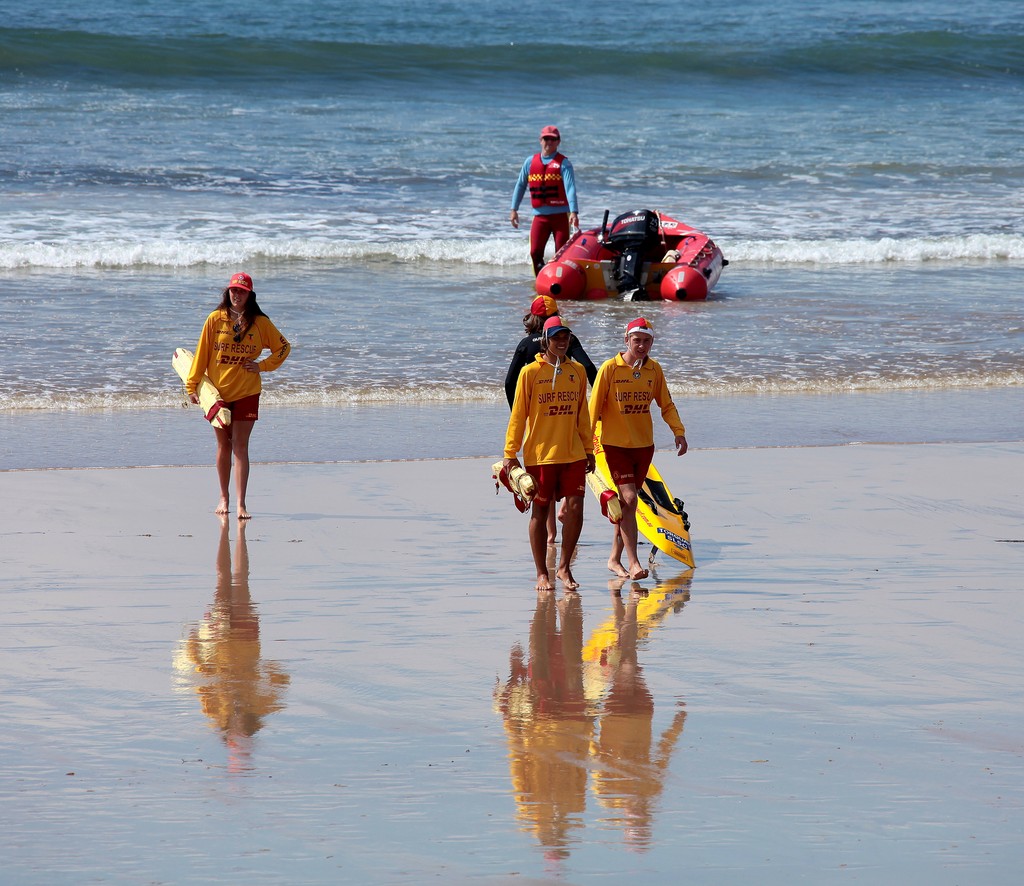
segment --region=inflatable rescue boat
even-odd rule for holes
[[[600,299],[619,294],[626,300],[704,300],[713,288],[727,262],[720,249],[709,236],[658,211],[639,210],[618,216],[609,227],[607,210],[600,229],[578,230],[536,277],[537,293],[560,299]]]

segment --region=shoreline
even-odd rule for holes
[[[688,450],[708,454],[805,450],[823,450],[865,447],[891,447],[994,446],[1013,446],[1024,443],[1024,439],[1009,438],[974,441],[939,440],[905,441],[860,441],[801,444],[796,443],[755,446],[719,446]],[[467,455],[437,455],[433,456],[321,460],[263,461],[251,460],[251,466],[264,468],[285,467],[339,467],[456,462],[486,462],[490,464],[500,456],[471,454]],[[87,471],[141,471],[186,469],[213,470],[212,463],[195,462],[179,464],[171,463],[161,464],[62,466],[0,468],[0,475],[37,473]],[[670,448],[659,448],[654,455],[660,462],[673,457],[674,451]]]
[[[726,396],[718,398],[675,398],[693,450],[792,447],[862,443],[938,443],[1019,441],[1024,433],[1017,416],[1024,414],[1023,386],[992,389],[863,394]],[[263,408],[251,445],[251,457],[256,464],[304,464],[485,457],[500,454],[508,415],[506,403],[452,403],[362,406]],[[0,413],[0,470],[55,467],[121,467],[151,465],[201,465],[213,461],[213,433],[196,410],[172,409],[129,412]],[[656,426],[656,445],[669,446],[666,428]]]

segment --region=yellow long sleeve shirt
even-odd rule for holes
[[[590,421],[594,427],[601,421],[601,444],[629,448],[638,448],[653,445],[654,439],[651,403],[656,402],[660,407],[662,417],[677,437],[686,433],[671,396],[661,366],[649,356],[638,369],[626,363],[621,353],[603,364],[598,372],[589,402]]]
[[[262,391],[261,373],[276,370],[290,354],[291,346],[267,316],[257,316],[238,342],[234,341],[235,334],[228,312],[218,308],[210,314],[204,323],[186,385],[187,393],[194,393],[203,373],[207,374],[225,402],[231,403]],[[259,373],[246,371],[244,364],[247,359],[256,360],[264,350],[270,350],[270,355],[258,363]]]
[[[587,377],[582,366],[569,358],[561,364],[557,374],[553,365],[539,355],[520,372],[506,435],[504,454],[505,458],[515,458],[522,447],[524,465],[561,464],[578,461],[593,453],[593,437],[586,402]]]

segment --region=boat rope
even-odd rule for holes
[[[658,232],[660,236],[662,248],[663,250],[667,248],[667,241],[664,232],[664,227],[663,229],[661,214],[659,210],[652,210],[658,222]]]

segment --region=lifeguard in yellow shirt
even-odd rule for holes
[[[663,418],[672,430],[678,455],[684,455],[688,449],[683,426],[659,364],[649,356],[654,340],[654,328],[641,316],[628,324],[625,333],[625,349],[600,367],[590,398],[589,407],[591,424],[598,430],[611,475],[618,489],[623,518],[615,527],[608,568],[619,577],[641,580],[649,575],[637,556],[637,491],[643,485],[655,452],[651,403],[658,403]],[[621,565],[623,550],[627,557],[627,566]]]
[[[258,413],[262,373],[276,370],[290,354],[291,346],[258,305],[250,275],[237,272],[223,292],[220,304],[207,318],[202,330],[185,387],[191,402],[198,403],[196,389],[205,372],[231,410],[231,422],[227,428],[214,427],[217,442],[216,465],[220,488],[220,499],[214,512],[225,516],[229,510],[229,489],[233,455],[237,498],[237,519],[251,519],[245,503],[249,469],[249,441]],[[262,360],[257,359],[267,349],[271,353]]]
[[[566,357],[572,334],[557,315],[545,321],[542,337],[542,352],[520,372],[506,434],[503,463],[506,469],[520,465],[517,455],[522,448],[525,468],[536,480],[537,490],[532,505],[529,528],[530,544],[537,572],[537,590],[553,590],[553,585],[547,571],[547,515],[554,502],[565,497],[561,549],[556,575],[568,590],[579,587],[571,572],[570,563],[582,529],[586,473],[594,470],[593,437],[586,400],[587,377],[582,365]]]

